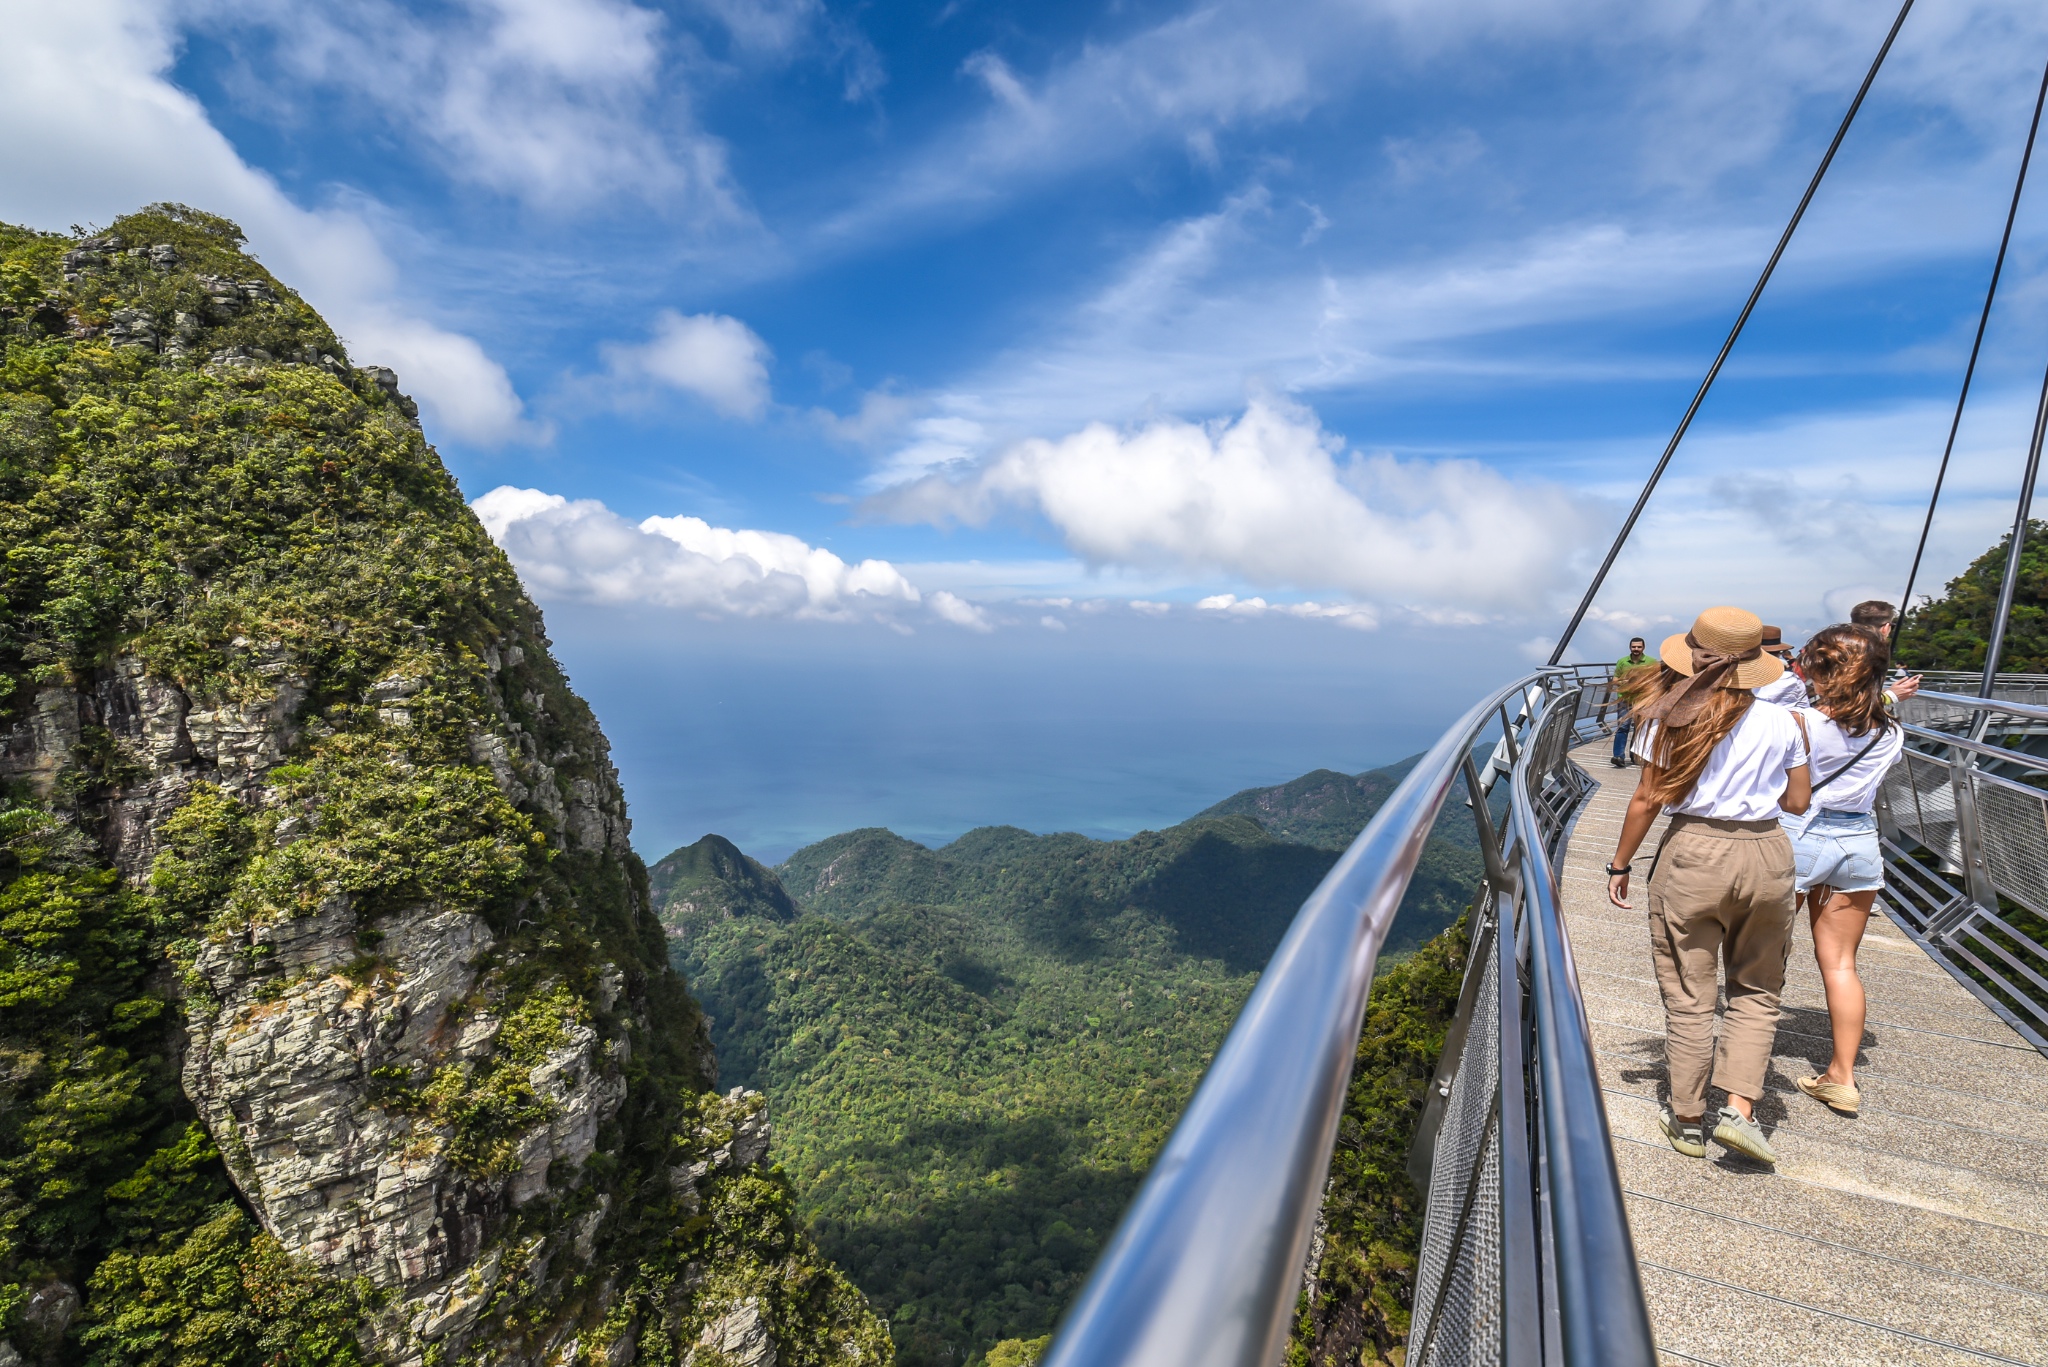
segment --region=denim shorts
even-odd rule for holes
[[[1804,892],[1821,885],[1843,892],[1881,891],[1885,878],[1875,814],[1823,810],[1812,815],[1801,832],[1796,824],[1797,818],[1786,819],[1793,835],[1797,891]]]

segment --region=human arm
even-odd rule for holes
[[[1809,764],[1803,762],[1787,771],[1787,787],[1778,799],[1781,810],[1795,816],[1804,814],[1810,806],[1812,797],[1811,770]]]
[[[1646,760],[1640,770],[1637,788],[1630,800],[1614,856],[1609,865],[1610,869],[1627,869],[1660,812],[1663,804],[1652,796],[1660,780],[1661,770]],[[1632,910],[1628,900],[1630,873],[1610,874],[1608,894],[1613,905]]]

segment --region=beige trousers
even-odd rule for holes
[[[1711,1064],[1713,1085],[1753,1101],[1760,1098],[1775,1036],[1795,908],[1794,858],[1790,840],[1777,822],[1736,822],[1678,815],[1672,818],[1648,886],[1648,917],[1654,963],[1666,1015],[1670,1103],[1677,1116],[1702,1115]],[[1717,957],[1725,962],[1727,1006],[1716,1040]]]

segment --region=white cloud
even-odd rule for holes
[[[929,604],[933,614],[950,623],[980,632],[988,632],[994,629],[985,612],[977,606],[946,590],[939,590],[930,595]]]
[[[1379,615],[1372,607],[1349,604],[1322,604],[1312,601],[1296,603],[1269,603],[1262,597],[1239,599],[1234,594],[1224,593],[1203,598],[1196,603],[1197,610],[1240,617],[1259,617],[1270,613],[1309,619],[1331,620],[1343,626],[1364,630],[1376,629],[1379,624]]]
[[[187,17],[235,49],[242,62],[238,88],[288,112],[310,87],[341,92],[364,114],[431,156],[450,177],[519,198],[549,212],[575,211],[620,194],[687,208],[711,220],[741,218],[721,142],[693,127],[677,81],[665,81],[663,15],[626,0],[464,0],[433,7],[363,0],[341,11],[274,0],[186,0]]]
[[[9,70],[0,93],[0,219],[48,227],[78,222],[103,222],[159,199],[186,202],[237,219],[268,266],[318,308],[343,336],[357,364],[389,364],[423,407],[428,435],[491,445],[535,435],[509,378],[474,339],[433,324],[403,296],[392,264],[363,216],[343,208],[304,210],[240,158],[196,101],[168,80],[176,49],[159,8],[133,0],[84,0],[60,5],[0,0],[0,30],[8,34]]]
[[[1129,605],[1131,609],[1148,616],[1163,616],[1169,614],[1172,610],[1172,606],[1168,603],[1144,600],[1130,600]]]
[[[770,401],[768,366],[772,353],[765,342],[740,320],[719,314],[681,315],[665,308],[657,317],[652,337],[643,345],[608,344],[602,349],[613,377],[626,381],[650,381],[695,395],[724,416],[753,420],[761,416]]]
[[[1222,573],[1263,586],[1337,590],[1362,600],[1489,610],[1530,603],[1570,573],[1569,557],[1583,542],[1588,520],[1583,505],[1555,486],[1515,483],[1472,461],[1402,462],[1386,456],[1337,458],[1342,448],[1307,412],[1256,399],[1237,421],[1206,426],[1161,419],[1128,433],[1095,423],[1059,441],[1026,440],[960,474],[933,473],[875,496],[867,506],[877,515],[904,521],[984,523],[1004,507],[1035,509],[1057,528],[1072,551],[1099,565],[1174,566],[1193,573]]]
[[[470,504],[492,537],[511,558],[536,598],[601,603],[643,603],[723,617],[843,621],[874,619],[895,622],[923,603],[938,619],[978,630],[990,629],[984,614],[974,605],[943,591],[926,600],[892,563],[874,558],[850,565],[833,553],[786,534],[715,527],[694,517],[649,517],[635,526],[596,500],[573,500],[538,490],[500,486]]]

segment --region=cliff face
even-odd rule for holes
[[[0,929],[0,1366],[16,1358],[105,1362],[873,1362],[889,1355],[883,1327],[798,1231],[782,1179],[764,1168],[768,1124],[758,1096],[717,1094],[707,1026],[667,963],[604,736],[551,657],[540,617],[434,454],[390,371],[355,369],[320,318],[244,253],[230,223],[159,205],[88,241],[0,228]]]

